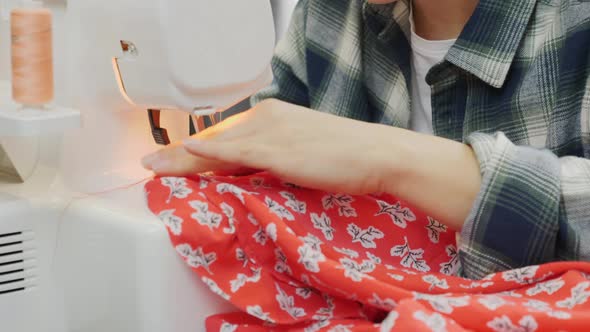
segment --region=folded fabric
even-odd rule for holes
[[[585,331],[590,324],[590,263],[562,262],[498,273],[477,281],[454,277],[460,263],[453,231],[410,205],[389,195],[350,196],[299,188],[262,173],[246,177],[216,177],[196,176],[189,178],[161,177],[151,181],[145,186],[149,207],[167,227],[173,245],[177,252],[214,293],[235,305],[242,312],[217,315],[207,319],[207,331],[480,331],[526,332],[539,331]]]

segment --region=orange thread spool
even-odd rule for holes
[[[52,24],[52,14],[48,9],[38,8],[23,8],[15,9],[11,12],[12,89],[13,99],[26,107],[39,107],[51,101],[54,96],[53,73]]]

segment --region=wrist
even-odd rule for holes
[[[438,137],[425,135],[401,129],[390,132],[389,145],[390,152],[386,169],[383,177],[384,181],[383,185],[384,191],[410,203],[439,221],[456,230],[460,230],[471,210],[476,197],[479,192],[481,180],[479,165],[472,150],[469,146],[450,140]]]
[[[380,180],[380,192],[384,192],[399,197],[405,185],[407,177],[414,171],[412,166],[418,162],[416,155],[411,146],[413,132],[393,127],[386,126],[382,126],[379,141],[384,143],[378,145],[380,150],[378,154],[378,166],[374,169],[378,170]]]

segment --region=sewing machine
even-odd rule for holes
[[[47,114],[37,119],[0,124],[0,288],[0,330],[14,332],[104,332],[183,332],[204,330],[204,317],[234,309],[211,293],[179,258],[170,244],[164,226],[146,209],[142,184],[134,185],[152,174],[140,168],[141,157],[159,148],[153,138],[163,137],[162,126],[167,128],[166,136],[173,141],[188,136],[188,116],[210,114],[229,107],[270,82],[269,64],[276,37],[283,33],[295,1],[281,0],[172,0],[48,0],[43,4],[54,12],[54,54],[56,97],[54,104],[68,107],[71,112],[65,115]],[[0,123],[3,105],[10,103],[9,25],[5,14],[19,1],[0,0]],[[159,124],[150,123],[158,113],[161,118]]]

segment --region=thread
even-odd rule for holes
[[[54,94],[53,71],[52,26],[52,14],[48,9],[40,8],[18,8],[11,12],[12,90],[13,99],[18,103],[28,107],[39,108],[53,100]]]

